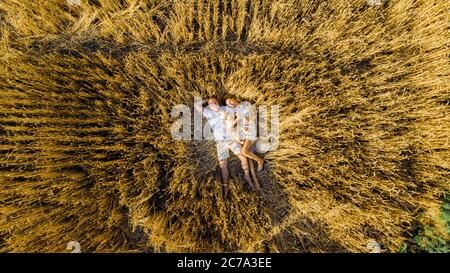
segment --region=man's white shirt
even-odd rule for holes
[[[208,123],[211,128],[213,132],[215,142],[216,141],[226,141],[233,140],[233,135],[232,131],[233,131],[232,125],[234,118],[235,111],[233,108],[226,106],[220,106],[218,112],[214,111],[207,107],[203,109],[203,116],[207,119]]]

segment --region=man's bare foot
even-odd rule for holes
[[[257,162],[257,171],[261,171],[263,168],[264,162],[265,161],[261,159],[261,160]]]
[[[223,187],[223,193],[224,199],[227,199],[228,198],[229,188],[228,184],[224,184]]]

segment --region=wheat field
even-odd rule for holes
[[[449,229],[437,219],[446,194],[450,191],[450,12],[450,2],[446,0],[384,0],[380,6],[369,6],[366,0],[158,0],[82,0],[79,5],[60,0],[1,0],[0,8],[0,252],[67,252],[66,246],[69,241],[79,241],[83,252],[367,252],[367,242],[377,241],[384,252],[417,251],[410,243],[424,224],[433,226],[446,242],[450,241]],[[278,149],[264,154],[265,166],[259,176],[262,187],[260,192],[251,190],[245,185],[237,158],[231,160],[231,197],[223,201],[214,144],[207,141],[176,141],[170,135],[171,109],[178,104],[193,105],[194,96],[216,96],[221,99],[230,94],[259,105],[280,105],[280,141]]]

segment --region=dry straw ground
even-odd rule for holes
[[[0,9],[0,251],[65,252],[67,241],[79,241],[83,252],[162,251],[176,252],[209,251],[332,252],[337,251],[364,252],[369,241],[379,241],[385,251],[397,251],[410,240],[422,222],[432,223],[445,194],[450,188],[450,123],[449,0],[391,0],[378,7],[368,6],[366,1],[318,0],[187,0],[163,1],[113,0],[81,1],[80,7],[61,0],[2,0]],[[170,136],[172,106],[181,103],[192,105],[194,95],[223,97],[227,92],[257,104],[280,105],[282,129],[279,149],[264,155],[267,164],[261,175],[262,193],[252,192],[245,186],[236,159],[232,161],[233,178],[231,199],[226,203],[221,199],[214,145],[207,142],[176,142]]]

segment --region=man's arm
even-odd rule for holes
[[[203,114],[203,104],[204,104],[208,101],[205,99],[201,99],[203,100],[199,100],[194,103],[194,108],[199,112],[202,114]]]

